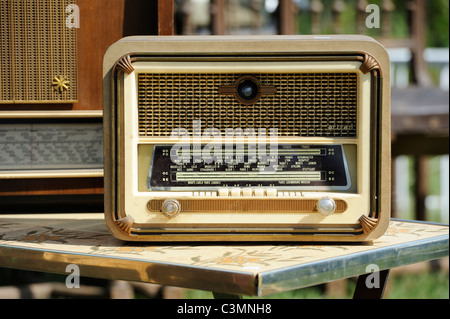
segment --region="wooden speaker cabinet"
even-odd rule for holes
[[[67,26],[69,14],[65,10],[71,5],[76,5],[76,1],[70,0],[53,0],[49,1],[29,0],[2,0],[0,4],[0,26],[1,30],[0,57],[2,65],[0,76],[0,103],[75,103],[78,99],[77,54],[77,33],[76,28]]]

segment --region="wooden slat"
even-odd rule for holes
[[[211,34],[214,35],[222,35],[226,34],[225,12],[226,10],[226,0],[211,0]]]
[[[158,35],[174,35],[174,5],[173,0],[158,0]]]
[[[432,87],[432,81],[428,71],[427,65],[423,57],[423,54],[426,44],[425,34],[426,30],[424,26],[426,25],[426,0],[414,0],[410,2],[411,10],[411,37],[414,41],[415,45],[414,49],[412,50],[413,56],[412,60],[413,64],[413,72],[414,82],[421,86],[428,87]]]

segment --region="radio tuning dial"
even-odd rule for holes
[[[173,199],[166,199],[163,203],[161,209],[162,212],[166,217],[171,218],[175,217],[180,213],[181,209],[181,205],[177,200]]]
[[[319,213],[325,216],[328,216],[334,213],[336,209],[336,205],[335,201],[331,198],[327,197],[325,197],[318,200],[317,208]]]

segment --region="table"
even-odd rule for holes
[[[67,274],[66,267],[73,264],[79,266],[80,276],[117,280],[135,281],[213,291],[216,298],[230,298],[241,295],[264,296],[360,275],[354,297],[381,297],[389,270],[395,267],[448,256],[449,229],[448,225],[396,220],[392,220],[386,234],[372,243],[337,243],[333,244],[309,243],[229,243],[207,243],[203,244],[181,243],[136,244],[119,241],[110,235],[105,226],[102,214],[23,214],[17,215],[0,215],[0,267],[12,268],[62,274]],[[377,274],[382,286],[378,289],[369,289],[364,283]]]

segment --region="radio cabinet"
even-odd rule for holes
[[[142,241],[367,241],[381,236],[388,226],[390,214],[390,75],[388,55],[383,47],[371,38],[359,36],[197,37],[127,37],[112,45],[106,52],[103,71],[104,112],[105,206],[106,223],[112,234],[123,240]]]

